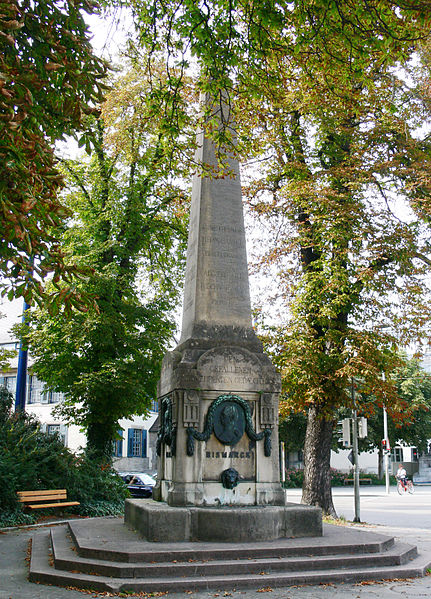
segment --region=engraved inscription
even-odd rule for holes
[[[206,458],[211,459],[237,458],[238,459],[254,459],[254,454],[250,451],[206,451],[205,456]]]
[[[243,350],[229,348],[225,348],[221,353],[216,350],[212,350],[203,355],[199,361],[198,370],[201,375],[201,386],[210,389],[233,388],[257,391],[266,387],[268,382],[265,377],[262,377],[260,364],[255,360],[254,356]],[[268,407],[272,407],[271,403]]]

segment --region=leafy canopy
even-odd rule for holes
[[[23,296],[29,301],[34,296],[37,301],[42,301],[43,291],[41,280],[49,273],[61,276],[73,291],[73,265],[65,262],[59,243],[59,230],[68,212],[57,197],[62,184],[62,178],[56,166],[53,150],[53,143],[80,128],[82,115],[92,111],[95,104],[101,100],[104,87],[102,80],[106,72],[106,65],[94,55],[89,40],[89,34],[81,12],[93,13],[96,5],[88,0],[45,0],[41,2],[26,0],[1,0],[0,5],[0,206],[1,213],[0,270],[3,276],[1,288],[3,294],[8,293],[9,298]]]
[[[115,82],[99,117],[88,118],[84,139],[91,152],[89,159],[62,162],[69,185],[64,200],[73,212],[73,219],[64,231],[62,247],[68,259],[91,273],[77,282],[79,292],[94,298],[97,309],[87,313],[71,310],[66,321],[60,310],[40,311],[34,315],[28,337],[32,354],[35,359],[34,372],[52,388],[63,391],[67,396],[60,408],[62,416],[86,428],[89,448],[101,459],[111,460],[112,441],[117,437],[119,419],[146,412],[155,396],[161,361],[174,330],[173,311],[177,305],[184,261],[186,220],[183,163],[178,160],[183,151],[180,140],[177,148],[166,146],[148,101],[146,77],[138,67],[132,68]],[[63,299],[70,291],[56,280],[51,284],[60,286],[59,298]]]

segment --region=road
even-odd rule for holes
[[[390,487],[390,494],[386,495],[385,486],[360,486],[360,518],[363,523],[386,525],[409,529],[431,529],[431,486],[416,486],[414,495],[398,495],[396,487]],[[354,495],[352,487],[334,487],[332,491],[335,508],[339,517],[343,517],[350,521],[354,519]],[[294,502],[300,502],[301,490],[297,489],[288,489],[288,500]]]

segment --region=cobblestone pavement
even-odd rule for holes
[[[340,584],[333,584],[317,586],[297,586],[278,589],[263,588],[251,590],[231,591],[215,591],[175,593],[169,593],[169,599],[207,599],[229,597],[233,599],[339,599],[343,598],[370,599],[387,599],[431,597],[431,575],[420,579],[397,580],[372,583]],[[82,599],[87,596],[98,597],[113,595],[88,592],[36,584],[28,582],[26,556],[32,532],[31,528],[0,532],[0,599]],[[411,529],[374,525],[356,525],[368,530],[398,537],[403,540],[417,545],[419,552],[431,552],[431,531],[427,529]],[[146,598],[150,595],[141,594],[136,596]]]

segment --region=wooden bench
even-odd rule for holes
[[[67,493],[66,489],[56,489],[54,490],[44,490],[30,491],[16,492],[19,498],[19,502],[25,504],[25,508],[33,509],[50,508],[71,506],[80,505],[80,502],[74,501],[67,501]]]
[[[361,483],[365,483],[372,484],[372,479],[370,478],[360,478],[359,481],[360,485]],[[355,483],[354,482],[354,478],[344,479],[344,485],[352,483],[351,484]]]

